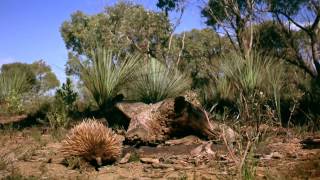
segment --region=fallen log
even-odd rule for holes
[[[302,145],[304,149],[320,149],[320,138],[313,137],[309,137],[305,139],[300,142]]]
[[[130,120],[129,126],[126,133],[126,142],[133,144],[159,144],[173,137],[183,137],[189,135],[196,135],[208,139],[220,139],[223,131],[228,140],[233,141],[238,134],[230,128],[226,126],[210,120],[209,119],[206,112],[198,106],[186,101],[184,97],[181,96],[174,99],[168,99],[154,104],[134,103],[118,103],[114,106],[124,113]]]

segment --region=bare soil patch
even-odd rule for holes
[[[0,137],[0,178],[17,177],[35,179],[234,179],[238,178],[235,163],[228,158],[228,152],[224,144],[218,144],[206,141],[183,144],[162,144],[156,147],[143,146],[139,147],[125,146],[123,153],[122,158],[127,155],[127,159],[120,163],[121,158],[117,163],[96,168],[88,163],[78,159],[65,160],[59,151],[61,138],[56,134],[59,132],[44,131],[40,128],[30,128],[20,131],[3,131]],[[277,135],[274,133],[265,139],[258,147],[253,155],[251,160],[257,162],[254,168],[256,179],[319,179],[320,175],[320,149],[304,149],[300,142],[307,136],[297,136]],[[202,151],[208,146],[213,152]],[[199,152],[195,152],[197,147]]]

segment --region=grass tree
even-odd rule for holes
[[[137,81],[134,82],[134,86],[136,91],[136,98],[141,101],[147,103],[154,103],[163,100],[163,99],[178,96],[190,87],[190,79],[184,74],[174,67],[169,68],[157,60],[155,59],[150,59],[144,66],[140,72],[138,76]]]
[[[28,85],[26,82],[27,80],[24,72],[16,71],[12,71],[14,72],[10,72],[2,73],[0,75],[0,98],[4,98],[13,92],[20,94],[24,92],[28,89]]]
[[[101,48],[99,48],[91,53],[91,62],[88,66],[80,62],[80,77],[84,85],[88,90],[91,94],[94,100],[100,109],[108,108],[112,103],[113,99],[127,86],[127,84],[133,80],[138,69],[141,57],[140,55],[122,55],[111,52]]]
[[[235,104],[242,118],[249,120],[257,120],[266,117],[256,117],[256,115],[260,116],[264,116],[268,114],[268,110],[274,114],[273,118],[280,119],[281,115],[280,108],[280,101],[282,90],[285,85],[283,80],[284,74],[284,68],[277,60],[271,57],[263,55],[257,52],[256,52],[245,58],[238,53],[233,53],[223,56],[220,63],[219,72],[214,81],[214,85],[210,92],[213,96],[212,98],[219,102],[229,102],[229,104]]]
[[[26,92],[30,87],[27,82],[27,77],[25,73],[21,71],[15,71],[4,72],[0,73],[0,105],[5,105],[2,110],[5,109],[6,113],[8,112],[11,113],[19,113],[23,111],[22,102],[23,98],[22,94]]]

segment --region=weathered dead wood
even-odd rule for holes
[[[27,117],[27,115],[13,115],[9,116],[0,116],[0,124],[7,124],[19,122],[25,120]]]
[[[158,103],[149,105],[141,103],[117,103],[115,107],[124,113],[127,117],[131,119],[126,135],[126,141],[132,143],[155,144],[165,141],[171,138],[169,137],[181,137],[189,135],[198,135],[198,136],[210,139],[216,139],[220,138],[222,132],[228,132],[227,136],[230,140],[236,136],[236,134],[231,128],[209,120],[207,113],[198,106],[196,106],[189,102],[182,96],[172,99],[167,99]]]
[[[122,103],[117,103],[116,106],[119,110],[123,112],[127,117],[131,118],[140,113],[144,110],[148,108],[149,105],[145,104],[146,103],[136,102],[132,103],[128,102],[120,102]]]
[[[319,138],[313,137],[309,137],[305,139],[300,142],[302,145],[304,149],[320,149],[320,136]]]
[[[174,145],[188,145],[201,144],[205,141],[202,140],[198,137],[193,135],[189,135],[189,136],[184,137],[180,139],[174,139],[165,141],[164,144],[167,145],[171,146]]]

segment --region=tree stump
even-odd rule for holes
[[[226,132],[226,138],[231,141],[237,136],[237,133],[228,127],[210,120],[209,119],[206,112],[198,106],[194,105],[186,100],[183,96],[181,96],[174,99],[168,99],[154,104],[134,103],[119,102],[114,106],[124,113],[130,120],[129,126],[126,133],[126,142],[132,144],[159,144],[173,137],[183,137],[189,135],[196,135],[203,138],[210,139],[216,139],[221,138],[222,132]]]

